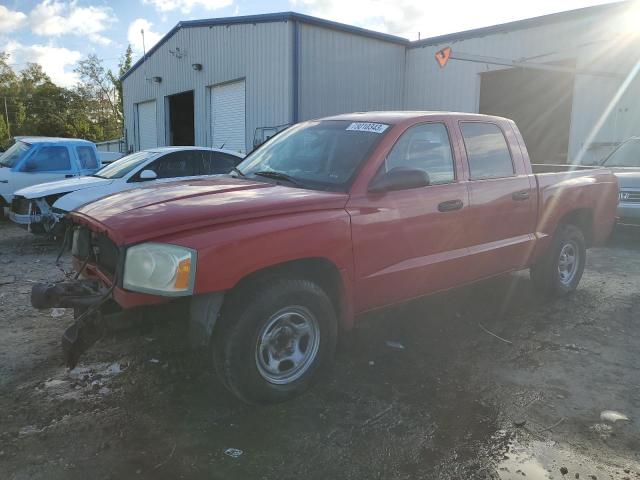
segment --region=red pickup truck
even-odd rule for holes
[[[525,144],[514,122],[503,118],[473,114],[426,112],[375,112],[342,115],[296,124],[253,151],[228,177],[176,182],[118,193],[71,212],[69,234],[80,280],[33,287],[32,303],[35,307],[70,306],[76,309],[76,321],[63,335],[63,345],[69,366],[116,320],[154,305],[174,304],[194,344],[210,348],[213,363],[224,384],[243,401],[258,403],[281,401],[306,389],[333,355],[338,333],[351,329],[360,313],[529,267],[533,284],[549,295],[565,295],[576,289],[584,270],[587,248],[607,239],[614,223],[618,196],[617,178],[607,169],[530,164]]]

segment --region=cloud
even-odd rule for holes
[[[220,9],[229,6],[233,4],[233,0],[143,0],[143,4],[152,4],[158,12],[168,12],[180,9],[182,13],[189,14],[194,7],[200,7],[210,11]]]
[[[486,0],[482,2],[471,2],[464,0],[451,0],[444,2],[427,2],[423,0],[351,0],[347,3],[343,0],[290,0],[291,6],[312,15],[388,33],[415,40],[420,32],[422,38],[495,24],[566,10],[604,3],[609,0],[564,0],[560,3],[556,0],[539,0],[535,2],[517,2],[502,0]]]
[[[40,64],[45,72],[50,76],[53,82],[59,85],[67,87],[73,86],[78,80],[78,75],[73,72],[72,66],[82,58],[82,54],[78,51],[72,50],[62,47],[58,47],[50,45],[25,45],[15,41],[9,41],[6,45],[0,48],[9,54],[9,64],[16,64],[22,66],[28,62]]]
[[[26,24],[27,17],[23,12],[10,10],[6,7],[0,4],[0,34],[4,34],[9,33],[16,30],[20,28]]]
[[[65,2],[54,0],[44,0],[34,7],[29,17],[32,32],[41,36],[50,36],[54,37],[71,34],[87,38],[90,42],[99,44],[104,46],[110,44],[111,40],[101,34],[116,20],[114,13],[110,7],[89,6],[85,7],[78,6],[76,1]]]
[[[138,18],[129,24],[127,37],[129,42],[136,53],[141,54],[143,51],[143,46],[141,30],[144,30],[144,35],[146,51],[150,51],[148,50],[159,41],[162,36],[152,30],[153,23],[143,18]]]

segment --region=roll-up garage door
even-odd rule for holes
[[[243,80],[211,87],[211,129],[212,147],[217,148],[222,148],[239,152],[246,153],[245,128],[245,81]]]
[[[157,147],[158,146],[157,139],[156,106],[156,101],[149,101],[137,104],[138,120],[138,144],[140,150]]]

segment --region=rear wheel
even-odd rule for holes
[[[337,333],[337,322],[334,308],[327,294],[312,281],[284,278],[276,278],[259,284],[248,290],[234,294],[223,310],[218,327],[214,333],[213,346],[213,356],[216,369],[226,387],[244,401],[250,403],[272,403],[286,400],[306,390],[326,365],[331,362],[335,349]]]
[[[582,231],[574,225],[563,225],[558,228],[551,247],[543,259],[531,268],[530,272],[532,281],[537,288],[545,294],[558,297],[563,296],[575,291],[582,277],[586,261],[586,244]]]

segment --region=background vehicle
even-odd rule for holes
[[[0,156],[0,212],[7,213],[15,191],[28,186],[55,180],[93,174],[101,166],[94,143],[84,140],[77,139],[42,137],[21,137],[16,139],[16,143]]]
[[[617,209],[618,223],[625,225],[629,225],[640,226],[640,137],[633,137],[620,144],[602,163],[603,166],[611,168],[618,179],[620,188],[618,211]]]
[[[98,151],[98,156],[103,166],[113,162],[125,156],[125,154],[118,152]]]
[[[38,308],[82,305],[86,311],[63,336],[63,344],[70,367],[110,322],[110,312],[122,316],[139,308],[181,298],[176,307],[190,305],[179,318],[187,318],[192,344],[210,347],[215,368],[228,389],[247,402],[259,403],[285,400],[307,388],[333,356],[338,331],[352,328],[357,317],[364,312],[528,267],[534,284],[548,295],[565,295],[576,289],[584,269],[587,248],[606,239],[613,226],[618,193],[616,177],[605,168],[575,170],[565,166],[531,166],[523,140],[513,121],[485,115],[424,112],[378,112],[342,115],[295,125],[260,146],[237,167],[237,178],[225,177],[198,182],[178,182],[113,195],[71,212],[74,235],[72,252],[78,265],[86,265],[87,280],[34,286],[31,303]],[[107,301],[110,309],[97,314]]]
[[[190,178],[227,173],[243,159],[242,155],[230,151],[200,147],[164,147],[137,152],[111,163],[92,175],[32,186],[15,192],[9,219],[36,232],[40,231],[51,232],[66,213],[78,207],[107,195],[149,184],[172,181],[178,178]]]

